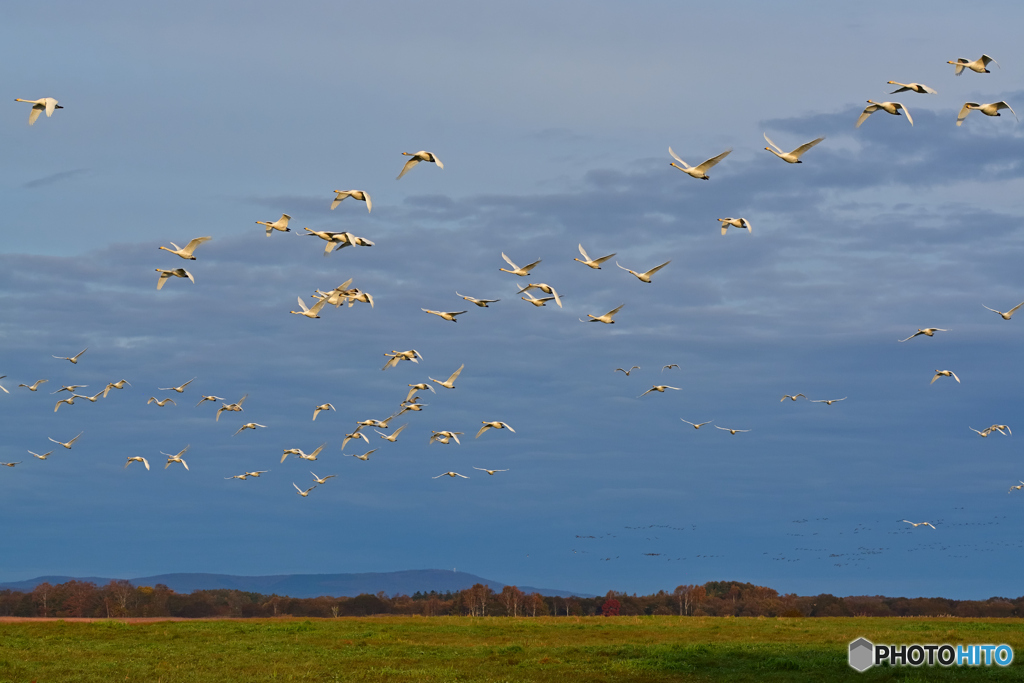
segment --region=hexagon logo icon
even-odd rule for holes
[[[859,672],[863,672],[873,665],[873,643],[862,637],[849,643],[849,652],[848,661],[850,666]]]

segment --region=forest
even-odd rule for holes
[[[136,586],[125,580],[113,581],[104,586],[74,580],[55,585],[44,583],[29,592],[0,590],[0,617],[82,618],[142,618],[149,617],[202,618],[331,617],[385,615],[529,617],[550,616],[628,616],[651,615],[758,617],[889,617],[893,616],[1024,617],[1024,597],[965,600],[871,596],[837,597],[827,593],[815,596],[781,595],[771,588],[733,581],[716,581],[698,585],[680,585],[672,591],[640,596],[612,591],[601,597],[558,597],[524,592],[513,586],[506,586],[498,593],[482,583],[457,592],[434,592],[409,595],[363,594],[352,597],[320,597],[303,599],[226,589],[197,590],[187,594],[173,592],[166,585]]]

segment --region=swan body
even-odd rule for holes
[[[798,147],[792,151],[787,153],[782,152],[782,149],[775,145],[765,133],[764,137],[771,147],[764,148],[771,152],[781,159],[791,164],[803,162],[799,158],[810,149],[824,140],[824,136],[815,139]]]
[[[415,153],[402,153],[403,155],[411,157],[405,164],[402,170],[395,180],[399,179],[414,167],[422,161],[428,162],[436,164],[438,168],[443,169],[443,164],[433,153],[425,151],[420,151]]]
[[[210,241],[213,237],[206,236],[196,238],[187,243],[185,247],[179,247],[176,243],[170,242],[174,249],[162,246],[159,249],[168,251],[186,260],[197,260],[193,253],[197,247],[206,242]]]
[[[956,126],[961,126],[964,120],[972,110],[976,110],[990,117],[1000,117],[999,110],[1003,109],[1007,109],[1014,115],[1018,122],[1020,122],[1010,105],[1004,101],[994,103],[981,104],[970,102],[965,103],[958,114]]]
[[[48,97],[35,100],[28,100],[15,97],[15,101],[29,103],[33,105],[29,116],[28,125],[32,126],[39,117],[41,113],[45,111],[47,117],[51,117],[53,113],[56,109],[63,109],[64,107],[59,105],[57,100],[53,98]]]
[[[731,153],[731,149],[709,159],[694,167],[692,167],[675,154],[671,147],[669,147],[669,153],[678,163],[670,163],[670,165],[692,177],[699,179],[708,180],[710,177],[705,173]]]
[[[336,195],[329,209],[333,210],[345,199],[350,197],[356,200],[365,201],[369,213],[372,209],[372,201],[370,195],[364,191],[358,190],[339,191],[335,190],[334,192]]]

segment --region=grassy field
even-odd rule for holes
[[[0,622],[0,681],[24,682],[75,681],[149,681],[162,683],[204,681],[384,681],[392,682],[519,681],[787,681],[1024,680],[1024,621],[1007,619],[839,618],[680,618],[667,617],[513,618],[391,617],[320,620],[295,619],[124,623],[117,621],[79,622]],[[847,643],[861,635],[876,643],[1006,643],[1013,647],[1017,661],[1009,667],[919,667],[873,668],[860,675],[847,666]]]

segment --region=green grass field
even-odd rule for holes
[[[82,622],[0,622],[0,681],[190,682],[197,681],[378,681],[401,682],[495,681],[787,681],[1024,680],[1024,621],[1015,619],[889,618],[712,618],[632,617],[544,618],[390,617],[313,620],[294,619],[125,623],[116,621]],[[919,667],[873,668],[860,675],[847,666],[847,643],[861,635],[876,643],[1006,643],[1013,647],[1017,661],[1009,667]]]

